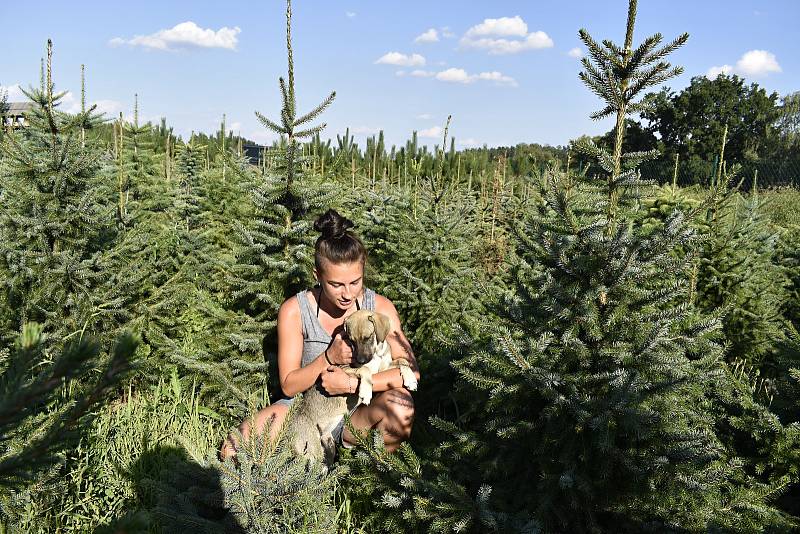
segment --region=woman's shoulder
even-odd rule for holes
[[[299,320],[301,314],[300,303],[298,299],[299,295],[295,295],[286,299],[281,305],[278,314],[278,320]]]
[[[384,296],[374,293],[375,311],[383,313],[392,313],[397,314],[396,308],[391,300]]]

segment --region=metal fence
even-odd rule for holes
[[[723,167],[724,175],[728,176],[730,186],[741,183],[740,188],[744,191],[750,191],[756,184],[759,189],[765,189],[783,187],[800,188],[800,159],[795,158],[782,160],[765,160],[748,161],[732,164],[726,161]],[[701,161],[695,160],[683,163],[679,160],[676,174],[675,161],[661,159],[644,163],[640,168],[642,177],[646,179],[653,179],[662,184],[671,183],[675,179],[678,186],[701,185],[709,185],[714,182],[720,169],[718,160],[710,161]]]

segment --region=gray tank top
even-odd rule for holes
[[[307,290],[303,290],[296,295],[300,307],[303,338],[304,339],[301,366],[306,366],[328,347],[332,339],[322,326],[311,304],[307,295]],[[375,310],[375,292],[365,286],[362,309],[373,311]]]

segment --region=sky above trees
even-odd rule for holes
[[[576,33],[586,27],[595,38],[621,41],[627,7],[626,1],[550,3],[517,1],[477,2],[373,2],[350,0],[342,2],[296,1],[293,7],[293,34],[299,106],[304,109],[336,89],[338,97],[325,116],[328,126],[322,137],[334,137],[348,126],[359,142],[383,128],[389,144],[402,143],[416,129],[424,143],[439,143],[447,114],[454,116],[450,131],[461,147],[532,142],[561,145],[582,134],[600,134],[612,127],[608,121],[592,122],[588,115],[600,107],[600,101],[578,82],[579,59],[584,52]],[[23,98],[18,88],[38,83],[40,57],[44,56],[47,37],[54,40],[54,78],[58,89],[70,91],[64,108],[79,106],[80,64],[86,64],[87,99],[111,116],[132,114],[134,92],[139,94],[141,116],[154,122],[165,116],[179,134],[216,129],[224,112],[230,128],[255,141],[268,142],[274,137],[258,124],[253,111],[273,115],[280,107],[276,80],[286,72],[284,3],[278,0],[237,2],[235,9],[213,1],[163,3],[147,0],[131,4],[100,2],[62,3],[49,0],[36,3],[0,2],[0,20],[10,21],[0,33],[0,48],[3,52],[0,85],[7,87],[11,101]],[[685,74],[669,83],[674,90],[687,86],[692,76],[736,74],[782,95],[800,90],[800,61],[795,51],[800,4],[794,0],[711,0],[702,2],[679,0],[672,2],[641,2],[634,42],[659,31],[669,40],[686,30],[691,35],[688,44],[672,56],[672,63],[685,66]]]

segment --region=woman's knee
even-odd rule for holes
[[[287,407],[281,404],[276,404],[264,408],[255,413],[253,416],[246,419],[237,427],[239,431],[245,440],[249,438],[251,431],[251,426],[254,426],[256,435],[261,435],[268,425],[270,429],[270,437],[274,437],[278,432],[286,417],[288,411]],[[238,440],[234,433],[230,433],[224,441],[220,451],[221,459],[235,454],[238,446]]]
[[[274,404],[258,411],[252,419],[255,429],[257,435],[261,435],[269,426],[271,436],[275,436],[284,422],[288,410],[286,406],[281,404]],[[243,421],[242,425],[247,424],[249,430],[251,419]]]
[[[395,388],[388,390],[385,394],[385,406],[386,414],[393,426],[402,431],[406,434],[410,434],[415,414],[415,408],[413,398],[410,392],[404,388]]]

